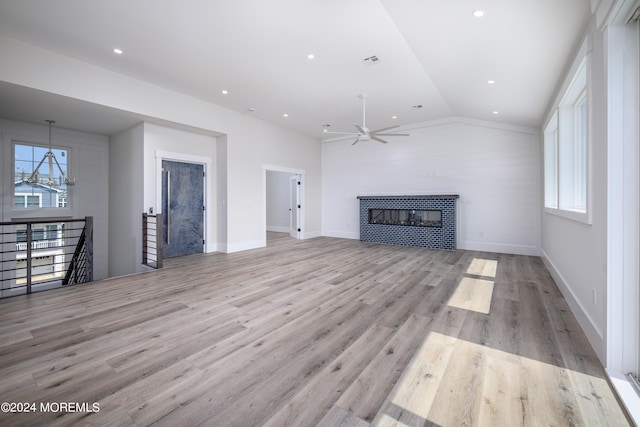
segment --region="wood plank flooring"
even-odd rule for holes
[[[36,404],[35,413],[0,413],[0,425],[219,426],[406,426],[620,426],[629,425],[605,378],[604,370],[539,258],[467,251],[442,251],[365,243],[357,241],[322,237],[298,242],[285,234],[269,233],[267,248],[231,254],[206,254],[168,260],[161,270],[0,301],[0,401]],[[79,405],[60,412],[59,404],[69,402]],[[86,411],[97,402],[100,411]]]

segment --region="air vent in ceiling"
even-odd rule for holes
[[[376,56],[374,55],[363,59],[363,62],[368,65],[376,64],[376,63],[380,62],[380,59]]]

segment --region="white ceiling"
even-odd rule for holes
[[[362,121],[360,93],[367,93],[367,125],[372,129],[455,116],[540,127],[550,99],[590,17],[590,0],[174,0],[0,0],[0,34],[245,113],[252,107],[254,116],[321,138],[324,123],[333,131],[354,131],[353,123]],[[0,118],[42,123],[50,117],[63,127],[111,135],[142,119],[130,114],[0,82]],[[381,60],[368,66],[363,59],[375,55]],[[471,13],[483,9],[485,16],[477,19]],[[113,53],[115,46],[125,51],[121,56]]]

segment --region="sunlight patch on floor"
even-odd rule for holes
[[[481,276],[495,278],[496,274],[498,261],[496,260],[490,260],[478,258],[474,258],[471,263],[466,272],[468,274],[476,275]]]
[[[487,280],[463,277],[459,283],[454,293],[449,300],[448,305],[453,307],[489,314],[490,310],[492,296],[493,292],[494,282]]]
[[[628,425],[620,410],[602,415],[602,408],[617,408],[614,397],[605,379],[592,376],[528,358],[437,333],[431,332],[406,369],[372,424],[382,426],[424,425],[427,421],[441,426],[458,425],[491,426],[514,425]]]

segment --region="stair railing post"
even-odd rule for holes
[[[32,293],[32,243],[32,224],[27,222],[26,227],[26,280],[26,291],[28,295]]]
[[[160,213],[156,215],[156,237],[155,235],[156,243],[156,258],[157,268],[159,269],[163,268],[163,215],[164,214]]]
[[[93,217],[88,215],[85,219],[85,257],[86,267],[85,278],[85,282],[93,282]]]

